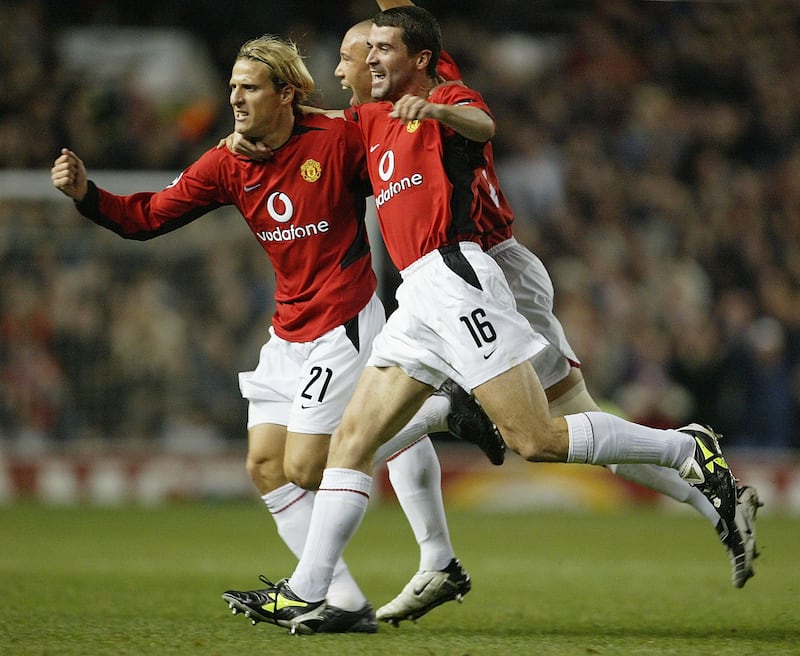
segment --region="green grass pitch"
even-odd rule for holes
[[[232,616],[219,595],[224,589],[258,587],[259,572],[274,579],[289,575],[294,564],[264,508],[254,503],[186,503],[154,508],[45,507],[23,504],[0,507],[0,654],[74,655],[191,655],[416,656],[683,654],[743,655],[800,654],[800,519],[763,514],[757,527],[762,552],[755,576],[742,591],[730,586],[728,561],[710,526],[694,515],[644,511],[603,514],[485,514],[463,511],[449,512],[452,538],[458,554],[473,578],[473,589],[462,604],[447,603],[415,624],[382,627],[376,635],[290,636],[285,629]],[[376,607],[396,594],[417,567],[417,551],[399,507],[388,504],[372,507],[345,555],[355,575]]]

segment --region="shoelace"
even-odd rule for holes
[[[266,585],[266,589],[249,591],[242,594],[249,596],[251,600],[251,603],[254,602],[262,606],[271,600],[267,594],[268,590],[274,590],[276,586],[266,577],[263,574],[259,576],[259,580]]]

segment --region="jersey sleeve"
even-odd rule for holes
[[[357,124],[346,118],[345,141],[348,154],[347,160],[353,162],[354,178],[353,182],[356,195],[365,197],[373,194],[367,168],[366,153],[362,133]]]
[[[224,174],[219,152],[209,151],[184,171],[163,190],[156,192],[141,192],[129,195],[116,195],[98,187],[90,180],[87,196],[76,205],[79,212],[94,222],[127,239],[148,240],[177,229],[221,206],[230,202],[221,188],[219,181]]]
[[[481,94],[477,91],[461,84],[440,84],[434,91],[430,98],[431,102],[453,105],[468,105],[478,107],[494,119],[492,112]]]

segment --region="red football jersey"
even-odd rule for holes
[[[461,72],[454,60],[448,52],[442,50],[437,65],[437,73],[443,80],[452,81],[462,80]]]
[[[480,180],[476,187],[477,195],[476,201],[479,205],[478,215],[478,225],[481,235],[481,245],[485,251],[513,236],[512,226],[514,218],[513,212],[502,192],[495,169],[492,145],[489,141],[484,149],[485,163],[479,172]]]
[[[150,239],[178,228],[223,205],[236,205],[272,262],[276,277],[274,328],[277,335],[294,343],[310,341],[355,317],[371,298],[377,283],[372,267],[364,219],[365,197],[370,194],[360,133],[354,124],[317,115],[297,116],[292,136],[267,162],[256,162],[234,154],[225,148],[208,150],[162,191],[117,196],[91,185],[89,194],[77,208],[89,218],[129,239]]]
[[[377,102],[347,109],[346,117],[360,126],[367,151],[367,161],[382,232],[387,249],[395,265],[402,270],[430,251],[460,241],[480,241],[479,223],[482,206],[490,197],[483,173],[491,153],[490,145],[467,140],[436,120],[413,121],[407,124],[389,117],[392,106],[390,102]],[[433,103],[474,105],[491,114],[481,95],[476,91],[460,84],[444,84],[435,88],[429,99]]]
[[[512,236],[513,213],[501,191],[495,170],[492,144],[488,143],[484,151],[486,165],[481,172],[482,179],[477,187],[478,197],[481,207],[479,214],[479,226],[481,233],[481,243],[485,251]],[[442,50],[437,67],[437,73],[445,81],[457,81],[463,79],[460,71],[454,60],[448,52]]]

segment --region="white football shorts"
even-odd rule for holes
[[[289,432],[324,435],[331,434],[340,422],[345,408],[353,393],[357,382],[370,356],[372,342],[385,323],[385,309],[376,294],[353,320],[342,326],[338,326],[311,342],[289,342],[275,335],[273,328],[269,329],[270,339],[262,346],[256,370],[239,373],[239,382],[242,395],[248,402],[248,429],[257,424],[268,423],[286,426]]]
[[[437,388],[449,377],[468,391],[521,363],[532,358],[548,345],[543,337],[536,335],[525,318],[517,312],[514,299],[500,267],[475,243],[463,242],[457,245],[428,253],[401,272],[402,281],[396,292],[398,308],[391,316],[373,344],[373,352],[368,364],[375,366],[400,366],[408,376]]]
[[[554,292],[552,281],[544,265],[538,257],[512,237],[487,251],[501,268],[516,301],[518,312],[528,320],[534,331],[542,336],[548,342],[548,346],[537,354],[531,361],[543,387],[547,389],[567,376],[571,367],[581,365],[568,341],[562,325],[553,312]]]

